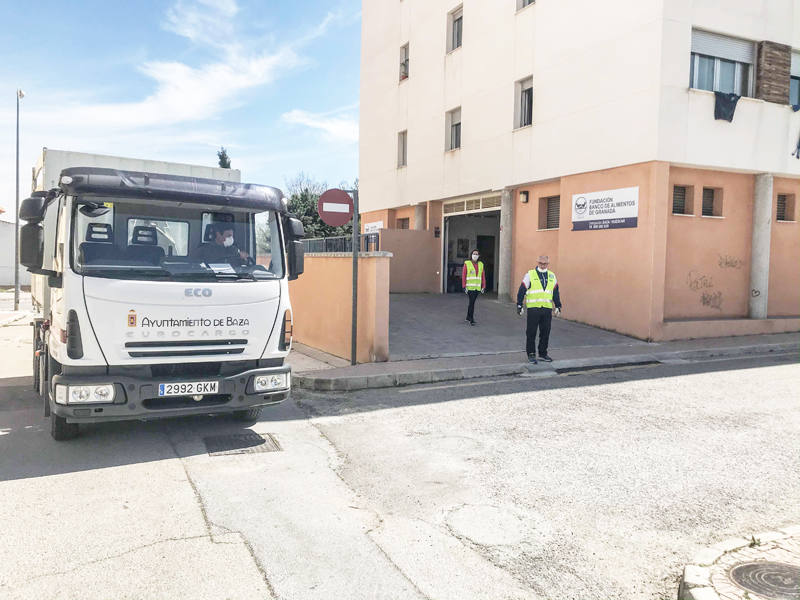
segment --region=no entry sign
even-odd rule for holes
[[[323,193],[318,200],[318,212],[323,222],[330,226],[337,227],[347,224],[353,218],[353,201],[350,195],[341,189],[330,189]]]

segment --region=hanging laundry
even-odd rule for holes
[[[737,104],[740,98],[738,94],[719,92],[715,92],[715,119],[720,120],[724,120],[731,122],[733,119]]]

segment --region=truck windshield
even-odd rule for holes
[[[87,196],[74,200],[72,216],[72,264],[75,271],[83,275],[113,278],[197,281],[209,280],[252,281],[281,279],[285,271],[278,216],[274,211],[258,211],[151,200],[138,201],[109,197]]]

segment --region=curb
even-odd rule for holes
[[[711,581],[711,568],[725,555],[750,547],[754,540],[758,541],[758,545],[800,536],[800,525],[796,525],[753,535],[751,541],[744,538],[731,538],[699,551],[691,563],[684,568],[678,591],[678,600],[720,600],[720,596]]]
[[[659,363],[767,354],[800,350],[795,342],[787,343],[767,344],[640,354],[634,355],[612,356],[556,361],[547,365],[534,365],[527,363],[515,363],[500,365],[463,368],[434,369],[365,375],[345,375],[337,376],[331,373],[334,369],[324,371],[322,377],[315,372],[299,373],[293,376],[293,385],[298,388],[315,391],[349,391],[386,388],[480,378],[519,375],[534,373],[540,377],[558,376],[559,371],[617,367],[647,363]]]
[[[30,320],[33,318],[31,313],[25,313],[23,314],[18,314],[4,320],[0,320],[0,327],[4,327],[17,324],[27,319]]]

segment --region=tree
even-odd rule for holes
[[[304,226],[306,238],[332,237],[339,236],[352,236],[352,223],[339,227],[332,227],[324,223],[319,216],[317,209],[318,200],[321,194],[328,189],[327,183],[312,180],[307,174],[301,172],[293,179],[286,182],[289,195],[289,212],[293,213],[300,219]],[[346,189],[348,184],[342,183],[341,188]],[[355,185],[357,189],[357,179]]]
[[[231,168],[231,161],[229,157],[225,148],[221,147],[219,151],[217,152],[218,160],[219,167],[229,169]]]

